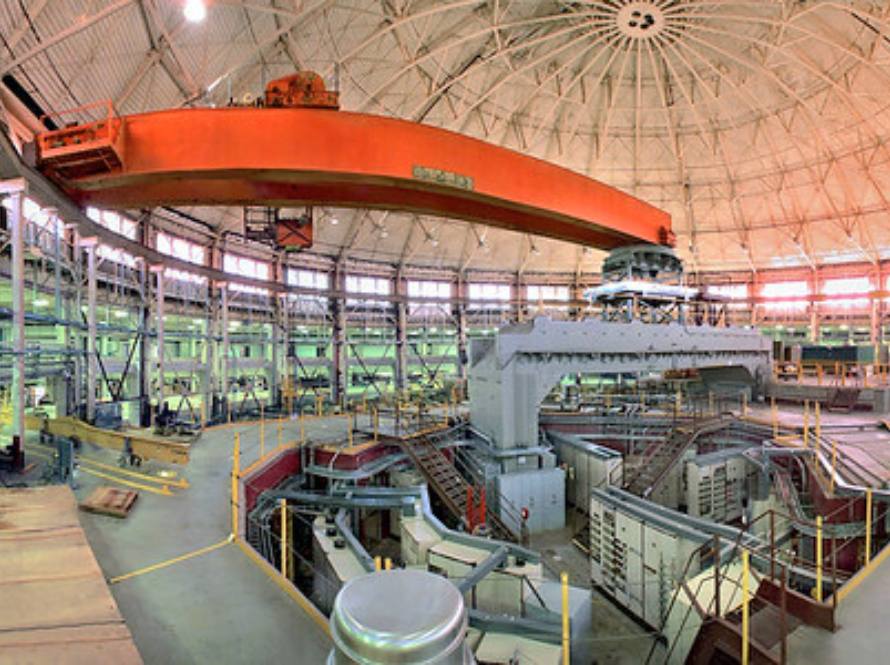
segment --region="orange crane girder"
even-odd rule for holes
[[[306,205],[400,210],[465,220],[570,241],[605,249],[642,242],[670,244],[671,222],[669,214],[617,189],[564,168],[454,132],[392,118],[311,108],[233,108],[172,110],[122,117],[121,163],[104,173],[64,178],[37,155],[38,165],[80,204],[114,208],[139,208],[163,205],[289,206]]]

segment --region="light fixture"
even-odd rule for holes
[[[379,235],[381,239],[386,239],[388,236],[388,231],[385,226],[381,226],[379,229]]]
[[[338,225],[339,221],[337,217],[332,216],[331,218],[330,216],[330,224],[334,226]]]
[[[127,315],[127,311],[118,309],[114,311],[114,317],[117,318],[125,318]]]
[[[186,20],[193,23],[198,23],[203,21],[207,15],[207,9],[204,0],[186,0],[183,9],[183,14]]]
[[[40,308],[41,307],[45,307],[49,305],[49,300],[44,298],[38,298],[33,301],[33,306],[36,307]]]

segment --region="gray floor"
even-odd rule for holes
[[[837,663],[890,663],[890,631],[886,628],[890,622],[890,604],[888,600],[890,585],[890,560],[884,560],[872,573],[839,604],[837,616],[838,630],[834,633],[806,626],[799,627],[788,638],[789,665],[833,665]]]
[[[112,592],[131,630],[138,649],[147,663],[245,663],[282,662],[314,664],[323,663],[330,648],[330,640],[300,608],[245,556],[237,545],[229,544],[217,550],[111,586]],[[192,487],[168,497],[142,492],[129,518],[122,520],[81,512],[81,522],[106,577],[112,578],[223,540],[230,531],[229,492],[233,429],[206,432],[192,448],[191,462],[184,472]],[[242,442],[244,465],[256,458],[257,444],[256,427],[243,432]],[[80,473],[78,496],[83,497],[95,486],[103,481]],[[104,457],[113,464],[116,455],[102,451],[88,451],[91,458]],[[267,440],[274,448],[276,435],[274,425],[267,428]],[[298,429],[289,424],[286,434],[296,438]],[[325,424],[316,422],[312,430],[321,431]]]

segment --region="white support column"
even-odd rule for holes
[[[164,266],[160,264],[150,266],[150,270],[155,276],[155,316],[157,364],[157,414],[162,410],[164,402],[165,364],[165,338],[164,321],[165,315]]]
[[[208,283],[208,294],[209,300],[207,314],[205,321],[205,341],[204,374],[202,395],[204,418],[210,420],[213,416],[212,410],[213,398],[215,392],[214,381],[216,374],[216,355],[215,351],[216,339],[216,332],[218,328],[219,304],[216,291],[211,283]]]
[[[12,256],[12,303],[13,315],[12,338],[14,356],[12,378],[13,437],[18,437],[19,442],[23,445],[25,432],[25,305],[24,301],[25,281],[24,258],[24,229],[25,221],[22,214],[22,205],[26,186],[24,180],[13,180],[0,183],[0,193],[9,198],[10,202],[8,218],[11,234]]]
[[[70,232],[71,258],[73,266],[73,278],[75,286],[72,296],[65,300],[65,319],[70,322],[79,322],[81,318],[82,290],[82,264],[78,231],[76,225],[66,225],[66,231]],[[66,330],[67,347],[73,353],[72,357],[74,373],[73,380],[73,405],[72,412],[79,417],[81,405],[83,401],[83,374],[84,368],[83,343],[81,337],[80,328],[74,325],[67,325]]]
[[[228,290],[228,286],[226,282],[221,282],[217,284],[220,290],[221,304],[220,321],[221,329],[220,333],[221,339],[221,346],[219,355],[221,384],[220,392],[225,404],[228,404],[229,388],[229,357],[230,353],[229,344]]]
[[[809,341],[813,343],[819,343],[821,339],[821,318],[819,314],[819,304],[812,300],[809,305],[810,311],[810,337]],[[810,290],[811,296],[816,296],[820,291],[820,280],[818,272],[815,268],[812,272],[812,277],[810,283]]]
[[[92,424],[95,420],[96,400],[96,394],[98,382],[97,317],[97,274],[96,253],[99,239],[93,237],[81,239],[80,244],[87,252],[87,350],[86,403],[86,421]]]
[[[870,341],[874,349],[874,354],[875,362],[880,362],[880,347],[883,342],[883,336],[882,315],[883,303],[882,299],[876,298],[870,299]],[[874,283],[873,288],[877,290],[883,290],[883,278],[880,266],[876,266],[874,273]]]
[[[287,362],[290,334],[289,316],[288,307],[288,297],[286,293],[279,296],[279,318],[281,326],[279,360],[276,369],[278,380],[279,393],[288,374],[289,370]],[[281,402],[282,409],[284,406],[284,402],[282,397]]]
[[[281,359],[282,355],[281,351],[282,331],[281,314],[282,308],[282,294],[273,294],[273,317],[271,327],[271,366],[268,373],[269,385],[269,405],[280,402],[280,395]]]
[[[333,357],[331,383],[331,399],[336,404],[340,404],[347,394],[348,376],[346,345],[346,314],[345,310],[346,300],[344,296],[330,298],[330,303],[333,322],[332,341],[332,351]],[[334,271],[334,290],[342,294],[345,290],[345,270],[339,264]]]
[[[457,325],[457,345],[458,361],[457,365],[458,377],[465,386],[468,375],[469,358],[468,337],[467,306],[465,301],[466,293],[466,283],[462,278],[457,281],[455,297],[456,302],[453,312]]]
[[[395,278],[394,293],[399,299],[394,303],[396,330],[395,386],[398,391],[405,391],[408,387],[408,353],[407,330],[407,304],[405,300],[407,293],[407,285],[399,270]]]

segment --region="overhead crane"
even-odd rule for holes
[[[393,118],[340,111],[337,94],[326,90],[320,77],[310,71],[270,82],[261,101],[221,108],[176,109],[118,117],[110,102],[101,106],[101,118],[85,124],[73,124],[38,135],[34,146],[26,152],[32,162],[79,204],[122,209],[172,205],[268,206],[272,208],[321,205],[406,211],[480,223],[606,249],[642,243],[673,245],[669,214],[612,187],[562,167],[455,132]],[[312,241],[311,219],[281,220],[273,237],[279,246],[309,247]]]

